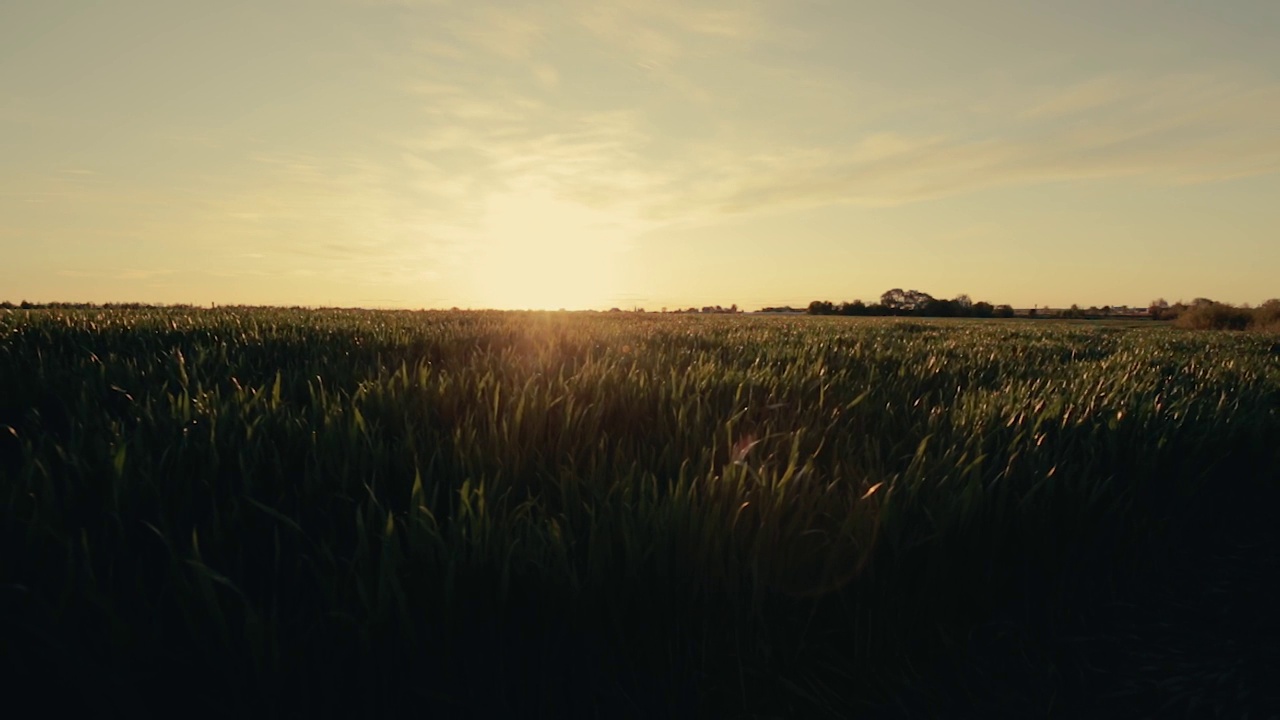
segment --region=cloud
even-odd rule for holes
[[[615,0],[611,2],[586,3],[576,9],[576,21],[600,47],[602,56],[617,58],[646,74],[654,82],[676,93],[685,100],[704,105],[712,104],[717,96],[712,87],[698,76],[706,60],[730,57],[759,38],[765,24],[761,10],[756,3],[689,2],[629,0]]]
[[[760,37],[765,24],[761,10],[755,2],[679,2],[675,0],[569,0],[563,3],[481,6],[461,3],[405,13],[419,29],[415,50],[423,56],[446,62],[447,71],[435,79],[488,83],[496,76],[521,74],[544,90],[557,90],[567,74],[581,75],[586,67],[596,63],[623,64],[689,100],[706,103],[713,97],[705,83],[695,79],[701,59],[724,54]]]
[[[423,111],[431,131],[402,138],[403,160],[416,174],[415,185],[424,193],[476,207],[486,195],[504,192],[514,185],[532,183],[555,187],[557,192],[588,205],[625,204],[625,198],[660,181],[643,156],[651,138],[641,127],[641,114],[633,110],[573,112],[514,91],[501,92],[481,86],[433,82],[416,82],[413,89],[427,104]]]
[[[1043,118],[1052,118],[1076,114],[1098,108],[1121,98],[1128,88],[1119,79],[1111,77],[1103,77],[1093,79],[1064,88],[1053,90],[1040,102],[1024,111],[1023,117],[1036,119]]]
[[[1123,178],[1146,183],[1199,183],[1277,171],[1280,158],[1280,85],[1227,71],[1189,75],[1110,74],[1078,79],[1052,87],[1016,86],[985,96],[966,87],[964,95],[920,97],[868,85],[849,86],[802,73],[794,66],[751,65],[750,49],[768,38],[766,8],[754,3],[610,0],[507,9],[455,7],[435,39],[464,52],[448,63],[431,63],[405,86],[421,101],[422,130],[398,138],[417,192],[452,201],[461,225],[475,224],[485,198],[513,187],[536,186],[593,208],[611,207],[647,226],[708,222],[727,214],[767,212],[829,204],[899,205],[996,187]],[[555,49],[574,44],[579,64],[622,60],[641,72],[635,77],[617,74],[614,87],[602,92],[581,84],[582,68],[556,65]],[[519,73],[494,72],[493,61],[519,65]],[[746,75],[759,70],[772,80],[766,89]],[[728,63],[721,74],[706,71],[706,62]]]
[[[846,145],[798,146],[732,159],[717,153],[714,162],[701,162],[701,179],[667,211],[694,212],[701,205],[725,213],[740,213],[829,204],[898,205],[1001,186],[1123,178],[1154,184],[1205,183],[1280,171],[1280,128],[1272,119],[1280,116],[1280,86],[1207,76],[1171,76],[1122,84],[1110,79],[1067,88],[1049,101],[1041,101],[1012,122],[990,125],[982,138],[949,133],[925,134],[878,133]]]
[[[1117,179],[1157,184],[1210,182],[1280,170],[1280,128],[1270,118],[1280,117],[1280,86],[1228,76],[1171,75],[1143,78],[1102,77],[1047,92],[1031,92],[989,103],[965,101],[970,111],[925,106],[904,108],[902,117],[919,126],[921,117],[939,117],[930,130],[900,131],[853,127],[840,138],[803,143],[803,134],[708,133],[701,136],[660,135],[652,128],[650,116],[640,108],[575,114],[523,94],[493,92],[481,85],[421,84],[418,91],[431,100],[432,133],[405,143],[422,167],[431,167],[432,158],[461,153],[471,159],[454,173],[436,173],[437,193],[479,196],[534,178],[561,195],[595,207],[613,206],[649,223],[701,223],[723,216],[835,204],[894,206],[1002,186]],[[749,116],[738,127],[752,127]],[[1002,115],[990,108],[1011,108]]]
[[[486,7],[478,9],[475,15],[455,25],[454,30],[456,36],[470,46],[510,60],[526,60],[532,57],[540,44],[545,40],[547,34],[543,20],[536,12],[536,7],[525,8],[519,11]]]
[[[613,46],[635,53],[643,61],[664,65],[682,54],[687,47],[695,43],[703,45],[712,40],[749,40],[756,36],[763,26],[759,8],[752,3],[694,3],[662,1],[619,0],[614,2],[589,3],[579,10],[578,21],[594,35]]]
[[[344,274],[414,283],[445,276],[464,263],[483,229],[492,199],[526,191],[613,214],[629,238],[661,226],[713,223],[730,216],[836,204],[895,206],[998,187],[1117,179],[1156,184],[1205,182],[1280,171],[1280,85],[1230,72],[1189,75],[1105,75],[1044,87],[1024,86],[984,95],[969,88],[950,96],[920,96],[870,85],[845,86],[795,65],[772,66],[749,51],[768,36],[765,10],[756,4],[614,1],[506,7],[400,2],[413,41],[400,50],[393,82],[415,106],[411,115],[364,148],[342,154],[277,152],[254,155],[257,180],[217,203],[218,221],[252,245],[267,243],[325,277]]]
[[[296,153],[277,152],[254,155],[257,170],[254,181],[238,191],[221,197],[206,208],[205,231],[238,240],[227,246],[217,269],[225,275],[283,271],[345,284],[371,282],[399,284],[433,279],[454,248],[449,229],[456,223],[462,199],[435,192],[432,182],[421,182],[425,167],[381,153],[367,155],[356,153],[332,157]]]
[[[540,84],[547,88],[554,88],[558,86],[560,81],[560,74],[552,64],[542,63],[533,66],[533,74]]]

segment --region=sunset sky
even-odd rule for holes
[[[893,286],[1030,307],[1145,303],[1157,297],[1259,303],[1280,293],[1280,3],[1275,0],[841,1],[570,0],[514,3],[432,0],[102,0],[7,0],[0,4],[0,300],[433,307],[570,308],[803,305],[814,299],[871,301]]]

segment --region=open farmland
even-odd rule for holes
[[[19,688],[62,677],[89,710],[178,709],[280,715],[345,706],[373,716],[410,705],[429,717],[854,716],[999,706],[1030,714],[1142,700],[1112,674],[1079,669],[1107,661],[1090,648],[1070,657],[1061,638],[1139,622],[1094,611],[1143,592],[1135,578],[1167,567],[1188,578],[1217,571],[1222,538],[1273,506],[1280,469],[1280,350],[1274,336],[1011,321],[927,322],[840,319],[222,309],[0,312],[0,586],[6,678]],[[1175,717],[1225,681],[1235,697],[1227,715],[1263,701],[1249,677],[1270,655],[1221,681],[1193,661],[1154,679],[1182,678],[1186,692],[1161,695]],[[1243,634],[1275,638],[1274,619]],[[1110,646],[1109,659],[1155,650]],[[1250,555],[1238,560],[1243,576],[1257,569]]]

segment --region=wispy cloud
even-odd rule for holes
[[[850,144],[807,147],[791,145],[773,151],[702,163],[695,192],[684,194],[672,210],[708,207],[731,213],[836,203],[896,205],[1000,186],[1051,182],[1125,178],[1154,184],[1211,182],[1280,171],[1280,128],[1271,119],[1280,116],[1280,85],[1205,76],[1179,76],[1122,84],[1110,80],[1069,88],[1009,122],[992,124],[979,138],[944,132],[925,135],[876,133]]]
[[[211,254],[203,272],[223,278],[277,276],[313,279],[336,286],[373,285],[389,286],[433,281],[448,262],[452,242],[447,236],[456,199],[439,195],[417,182],[418,170],[403,162],[356,154],[335,157],[283,152],[254,154],[254,171],[238,190],[222,194],[203,206],[199,227],[203,236],[224,238],[219,255]]]
[[[1280,116],[1280,87],[1264,78],[1227,73],[1192,75],[1103,75],[1046,87],[1025,83],[1001,96],[913,98],[849,90],[786,68],[758,67],[774,79],[766,97],[750,83],[723,82],[699,70],[701,59],[748,58],[750,48],[768,35],[768,8],[756,3],[610,1],[507,8],[453,7],[432,42],[458,50],[449,63],[430,63],[404,86],[421,101],[422,131],[401,136],[402,160],[419,193],[452,201],[458,222],[473,223],[487,196],[530,183],[591,207],[611,207],[646,224],[702,222],[721,216],[829,204],[898,205],[1000,186],[1124,178],[1151,183],[1196,183],[1276,171],[1280,165],[1280,128],[1267,119]],[[619,88],[616,95],[583,92],[582,68],[557,68],[555,48],[576,43],[579,59],[622,60],[658,82]],[[797,121],[808,113],[822,130],[809,138]],[[511,72],[495,72],[490,60],[511,63]],[[862,92],[861,105],[840,100],[850,92]],[[782,113],[788,122],[769,122]]]
[[[677,2],[624,0],[613,2],[591,3],[578,12],[578,21],[593,34],[613,47],[633,54],[636,62],[649,66],[668,66],[692,48],[704,48],[709,40],[750,40],[761,30],[762,22],[758,8],[752,3],[726,3],[714,4]]]
[[[469,95],[465,101],[439,105],[435,111],[443,130],[415,144],[425,159],[437,152],[464,151],[479,157],[492,183],[533,175],[552,181],[564,194],[597,205],[630,204],[637,214],[660,221],[684,221],[702,217],[838,203],[896,205],[1007,185],[1123,178],[1159,184],[1208,182],[1280,170],[1280,128],[1269,119],[1280,116],[1280,86],[1209,76],[1174,76],[1126,81],[1104,78],[1026,100],[1026,111],[984,120],[977,131],[959,135],[941,121],[933,132],[864,131],[847,140],[804,145],[799,137],[775,137],[766,151],[724,137],[655,139],[642,113],[628,110],[569,118],[534,100],[510,96],[495,99]],[[513,108],[520,108],[530,121],[512,122]],[[442,97],[463,97],[466,90],[453,86]],[[538,129],[541,120],[554,129]]]
[[[764,9],[754,4],[614,1],[501,7],[384,1],[430,31],[401,49],[395,86],[416,107],[408,119],[360,147],[337,152],[258,151],[250,155],[251,172],[202,204],[202,232],[236,238],[212,273],[251,274],[292,273],[342,282],[431,283],[467,264],[495,199],[526,191],[609,214],[619,229],[612,237],[632,237],[665,225],[715,222],[727,216],[836,204],[894,206],[1002,186],[1123,179],[1145,183],[1198,183],[1280,171],[1280,86],[1265,78],[1230,73],[1160,76],[1106,75],[1045,87],[1027,86],[999,95],[885,100],[868,92],[862,100],[874,113],[841,100],[840,88],[788,68],[760,67],[777,81],[764,96],[749,82],[722,82],[700,71],[698,59],[721,53],[745,59],[766,28]],[[591,59],[628,65],[639,72],[616,89],[599,85],[589,68]],[[26,194],[61,191],[93,176],[88,168],[66,167],[64,183],[29,189]],[[556,48],[574,44],[581,66],[564,65]],[[781,107],[789,122],[775,123],[750,109]],[[794,120],[808,114],[823,131],[810,133]]]
[[[531,5],[519,9],[486,7],[478,8],[472,16],[464,18],[453,25],[455,37],[474,48],[511,60],[527,60],[533,56],[538,47],[546,40],[547,30],[545,23],[537,11],[537,6]]]
[[[548,187],[555,195],[594,207],[611,206],[638,215],[672,182],[671,169],[663,167],[660,156],[679,148],[678,137],[655,143],[647,115],[623,94],[611,102],[576,93],[570,104],[539,96],[539,90],[552,90],[576,81],[582,70],[576,67],[567,79],[548,53],[548,37],[560,42],[594,43],[601,58],[622,52],[638,67],[646,65],[667,77],[667,87],[681,84],[671,65],[684,53],[683,45],[700,36],[736,37],[748,34],[752,26],[741,10],[689,10],[676,3],[605,2],[600,4],[574,3],[561,12],[526,9],[519,12],[476,11],[448,25],[456,29],[445,45],[467,48],[466,62],[426,72],[407,82],[406,89],[421,100],[422,132],[401,136],[405,163],[419,173],[415,186],[428,194],[457,200],[461,217],[484,206],[484,197],[520,186]],[[521,81],[519,75],[495,74],[483,57],[520,61],[521,68],[532,68],[532,83]],[[701,92],[686,81],[675,91],[678,98]],[[462,223],[479,221],[474,213]]]
[[[1116,77],[1102,77],[1092,79],[1064,88],[1056,88],[1046,93],[1044,99],[1024,111],[1023,117],[1032,119],[1053,118],[1076,114],[1095,109],[1113,102],[1123,97],[1131,88]]]

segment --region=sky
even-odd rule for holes
[[[7,0],[0,4],[0,300],[391,307],[568,308],[807,305],[812,299],[872,301],[894,287],[1017,306],[1144,305],[1156,298],[1255,303],[1280,295],[1280,2],[1273,0],[731,0],[550,0],[535,2],[420,0]]]

